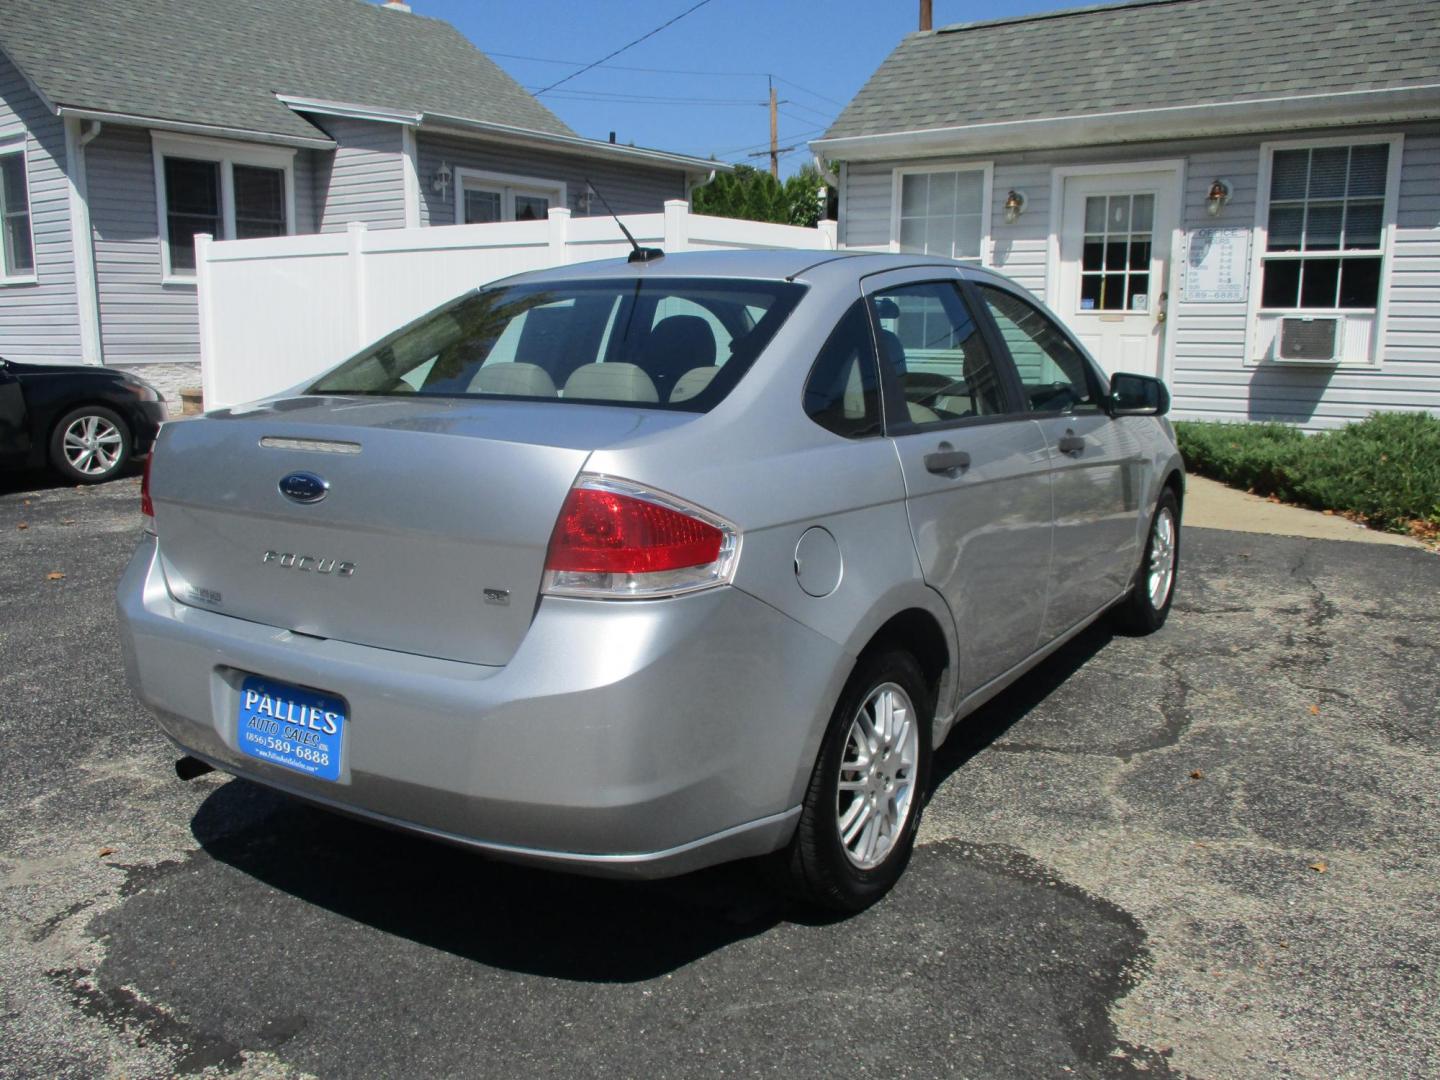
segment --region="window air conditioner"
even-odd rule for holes
[[[1339,364],[1343,340],[1343,318],[1338,316],[1329,317],[1297,315],[1280,318],[1273,357],[1279,362],[1313,364]]]

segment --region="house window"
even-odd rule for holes
[[[218,141],[155,135],[153,139],[156,164],[157,193],[160,212],[163,273],[166,280],[192,281],[196,270],[195,235],[205,233],[219,240],[282,236],[293,232],[293,151],[239,145]]]
[[[25,156],[23,145],[14,149],[0,149],[0,281],[8,279],[33,280],[35,271],[34,254]]]
[[[565,185],[541,179],[457,169],[456,173],[460,198],[457,204],[457,224],[471,224],[517,221],[546,220],[551,207],[566,205]]]
[[[940,256],[975,262],[981,261],[988,216],[989,169],[982,168],[963,170],[899,170],[897,209],[893,238],[901,251]]]
[[[1272,154],[1266,234],[1262,263],[1261,309],[1275,310],[1376,311],[1380,296],[1391,149],[1390,142],[1275,149]]]

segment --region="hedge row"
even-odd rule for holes
[[[1309,436],[1281,424],[1177,422],[1175,426],[1187,470],[1260,494],[1322,510],[1331,510],[1359,518],[1375,527],[1400,532],[1410,531],[1416,521],[1431,529],[1440,525],[1440,418],[1427,413],[1375,413],[1365,420],[1334,431]]]

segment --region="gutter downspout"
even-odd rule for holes
[[[695,191],[713,182],[717,174],[717,170],[711,169],[702,181],[694,182],[691,178],[700,174],[696,173],[686,173],[686,201],[691,212],[693,212],[693,195]]]
[[[89,207],[85,147],[101,133],[102,125],[99,121],[91,121],[82,129],[82,120],[67,115],[64,119],[66,150],[66,176],[75,288],[82,362],[91,365],[103,365],[103,353],[93,237]]]

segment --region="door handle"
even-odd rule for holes
[[[1062,454],[1077,455],[1083,452],[1086,446],[1085,438],[1076,435],[1071,431],[1067,431],[1065,435],[1058,440],[1057,448]]]
[[[970,466],[971,458],[968,452],[955,450],[949,442],[941,442],[937,451],[924,455],[924,464],[928,472],[953,478]]]

